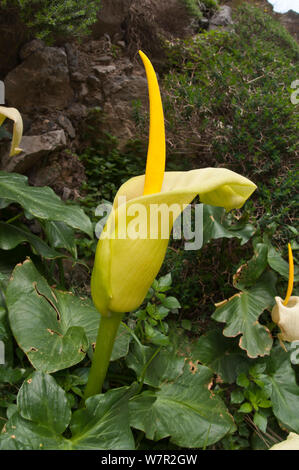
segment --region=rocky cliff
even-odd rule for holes
[[[28,174],[33,185],[51,185],[63,198],[78,197],[78,189],[84,177],[84,170],[76,155],[82,144],[81,128],[91,112],[97,108],[100,118],[98,132],[108,132],[119,138],[120,147],[136,135],[136,123],[133,117],[133,107],[137,100],[144,110],[148,107],[146,75],[136,52],[141,49],[151,57],[157,71],[163,72],[164,60],[162,44],[164,40],[170,41],[176,37],[186,38],[205,29],[232,28],[231,12],[229,6],[224,6],[213,16],[209,10],[203,18],[196,20],[188,13],[181,0],[169,0],[165,3],[158,0],[103,0],[103,5],[90,37],[81,42],[76,41],[48,46],[41,40],[29,37],[27,32],[16,17],[1,18],[0,31],[2,38],[0,49],[1,59],[0,78],[4,79],[6,104],[20,109],[24,122],[24,136],[21,146],[24,151],[12,160],[7,157],[9,142],[2,139],[0,146],[1,169]]]

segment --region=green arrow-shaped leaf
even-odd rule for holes
[[[268,329],[258,322],[258,318],[265,309],[273,306],[275,294],[274,286],[276,281],[276,276],[272,273],[266,273],[255,286],[247,290],[241,291],[223,305],[218,307],[216,311],[211,317],[217,321],[227,323],[227,327],[223,330],[223,334],[228,337],[234,337],[241,334],[241,336],[239,344],[241,348],[246,350],[249,357],[253,357],[268,355],[271,349],[273,340]]]
[[[126,358],[126,362],[129,368],[133,369],[135,371],[137,378],[143,378],[145,383],[154,387],[158,387],[166,380],[171,381],[175,379],[183,373],[185,358],[177,355],[177,351],[173,348],[163,348],[157,355],[157,347],[140,345],[134,342],[132,349]]]
[[[65,392],[50,375],[39,372],[34,372],[31,377],[24,382],[18,394],[17,401],[17,409],[11,416],[5,426],[4,431],[0,436],[0,450],[52,450],[56,449],[75,450],[91,449],[96,450],[129,450],[134,449],[134,439],[129,425],[128,402],[129,398],[134,392],[134,387],[130,389],[126,387],[111,390],[107,393],[90,397],[86,402],[86,407],[75,412],[71,420],[71,409]],[[69,424],[73,436],[67,440],[63,435],[64,431],[68,428]]]
[[[12,279],[8,285],[6,299],[10,324],[14,337],[21,348],[27,354],[28,358],[34,367],[45,372],[52,372],[69,367],[81,361],[84,357],[88,347],[88,337],[94,337],[99,320],[99,315],[90,302],[86,300],[82,300],[67,292],[54,291],[48,285],[45,279],[38,273],[31,260],[27,259],[22,265],[17,265],[13,272]]]
[[[33,216],[39,219],[65,222],[69,226],[82,231],[93,237],[93,232],[92,223],[82,209],[75,205],[65,204],[54,192],[50,187],[37,187],[29,186],[27,177],[14,173],[9,173],[0,171],[0,208],[3,208],[12,203],[18,203]]]
[[[189,365],[185,365],[184,372],[175,381],[163,383],[158,391],[146,391],[130,400],[130,416],[132,426],[145,432],[147,439],[159,440],[170,436],[171,442],[182,447],[193,448],[198,448],[213,444],[235,429],[232,417],[219,397],[208,389],[212,384],[213,373],[207,367],[199,365],[191,372]]]
[[[194,347],[192,356],[193,360],[198,360],[203,364],[212,369],[216,374],[220,375],[221,379],[226,383],[233,383],[239,374],[247,372],[251,364],[251,363],[244,351],[240,350],[233,340],[224,337],[221,331],[217,330],[210,330],[207,334],[200,336],[196,346]]]
[[[77,297],[69,292],[55,290],[50,288],[46,281],[39,273],[29,258],[23,264],[17,265],[13,273],[7,289],[6,298],[10,324],[15,339],[34,367],[39,370],[50,373],[69,367],[79,362],[85,357],[88,347],[95,343],[101,317],[90,299]],[[114,346],[111,359],[115,360],[127,354],[131,337],[130,332],[124,326],[120,325]]]
[[[45,231],[49,241],[52,247],[57,248],[64,248],[70,252],[74,258],[77,258],[77,252],[76,241],[73,229],[63,222],[47,221],[45,223]]]
[[[255,228],[250,224],[242,223],[244,224],[229,225],[225,219],[225,209],[218,207],[208,205],[204,204],[203,211],[203,238],[204,244],[208,243],[211,239],[228,238],[239,238],[241,241],[241,245],[245,244],[251,237],[255,233]]]
[[[271,352],[270,360],[267,361],[266,368],[266,372],[267,372],[272,384],[272,393],[271,398],[273,410],[276,417],[290,429],[298,433],[299,433],[299,387],[296,381],[295,372],[292,367],[290,360],[290,353],[284,351],[278,344]]]
[[[35,235],[31,233],[28,229],[0,222],[0,248],[4,250],[10,250],[14,248],[18,245],[24,242],[28,242],[34,249],[38,254],[45,258],[49,259],[53,259],[66,256],[48,246],[42,239]]]
[[[70,440],[70,449],[91,450],[129,450],[134,449],[134,439],[129,424],[129,411],[128,404],[129,398],[132,392],[127,386],[122,388],[110,390],[104,394],[92,396],[86,402],[86,408],[75,412],[72,419],[71,424],[72,437]]]

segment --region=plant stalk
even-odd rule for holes
[[[110,317],[106,316],[101,316],[101,319],[97,337],[95,350],[93,356],[92,363],[88,379],[88,382],[84,394],[84,400],[91,396],[101,393],[104,380],[106,376],[115,339],[123,314],[115,313],[113,313]]]

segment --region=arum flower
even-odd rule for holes
[[[295,433],[291,432],[288,436],[287,439],[271,447],[269,450],[299,450],[299,435]]]
[[[145,175],[134,177],[121,186],[115,198],[112,211],[98,243],[91,283],[91,290],[94,304],[103,316],[108,316],[115,312],[123,313],[131,311],[139,307],[147,293],[163,262],[174,220],[186,206],[199,194],[202,203],[223,207],[228,210],[241,207],[256,188],[255,184],[246,178],[230,170],[221,168],[208,168],[182,172],[165,172],[165,137],[163,111],[156,74],[148,58],[140,50],[140,54],[145,67],[148,81],[150,104],[150,126],[148,151]],[[158,205],[174,210],[167,211],[160,224],[150,216],[150,210]],[[139,208],[139,237],[130,230],[130,224],[138,206]]]
[[[289,277],[287,293],[284,301],[279,296],[275,297],[276,304],[272,310],[272,320],[280,327],[281,333],[278,334],[278,338],[283,346],[282,340],[283,341],[291,342],[299,339],[299,297],[290,295],[292,294],[294,279],[294,264],[291,246],[292,245],[288,244],[289,264]]]
[[[146,71],[149,92],[150,116],[149,142],[145,175],[136,176],[121,186],[115,197],[113,208],[98,242],[91,282],[91,292],[94,304],[101,314],[101,322],[88,383],[85,393],[85,398],[100,391],[105,377],[114,340],[122,315],[139,307],[143,301],[164,260],[170,235],[174,221],[191,201],[199,194],[202,203],[223,207],[227,210],[241,207],[256,188],[256,185],[246,178],[232,171],[221,168],[211,168],[199,169],[186,172],[165,172],[165,136],[163,110],[157,78],[151,63],[144,53],[139,52]],[[152,217],[152,209],[155,208],[154,216],[162,206],[165,210],[160,217]]]
[[[8,118],[14,121],[13,131],[13,135],[10,152],[10,156],[14,156],[22,151],[19,147],[20,142],[22,138],[23,128],[23,122],[20,114],[18,110],[14,108],[11,108],[0,106],[0,127],[6,118]]]

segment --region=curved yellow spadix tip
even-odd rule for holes
[[[292,251],[290,243],[288,243],[288,247],[289,265],[289,275],[288,286],[286,296],[284,302],[283,300],[283,305],[286,306],[287,306],[292,293],[294,281],[294,264]]]
[[[22,138],[23,128],[23,123],[22,118],[18,110],[14,108],[11,108],[0,106],[0,127],[6,118],[8,118],[14,121],[13,135],[10,152],[10,156],[14,156],[22,151],[19,147]]]
[[[159,87],[155,71],[148,57],[140,50],[139,53],[144,65],[147,77],[149,94],[150,110],[150,118],[149,139],[144,189],[143,195],[147,195],[157,193],[161,191],[164,176],[166,152],[164,120],[163,110]]]

